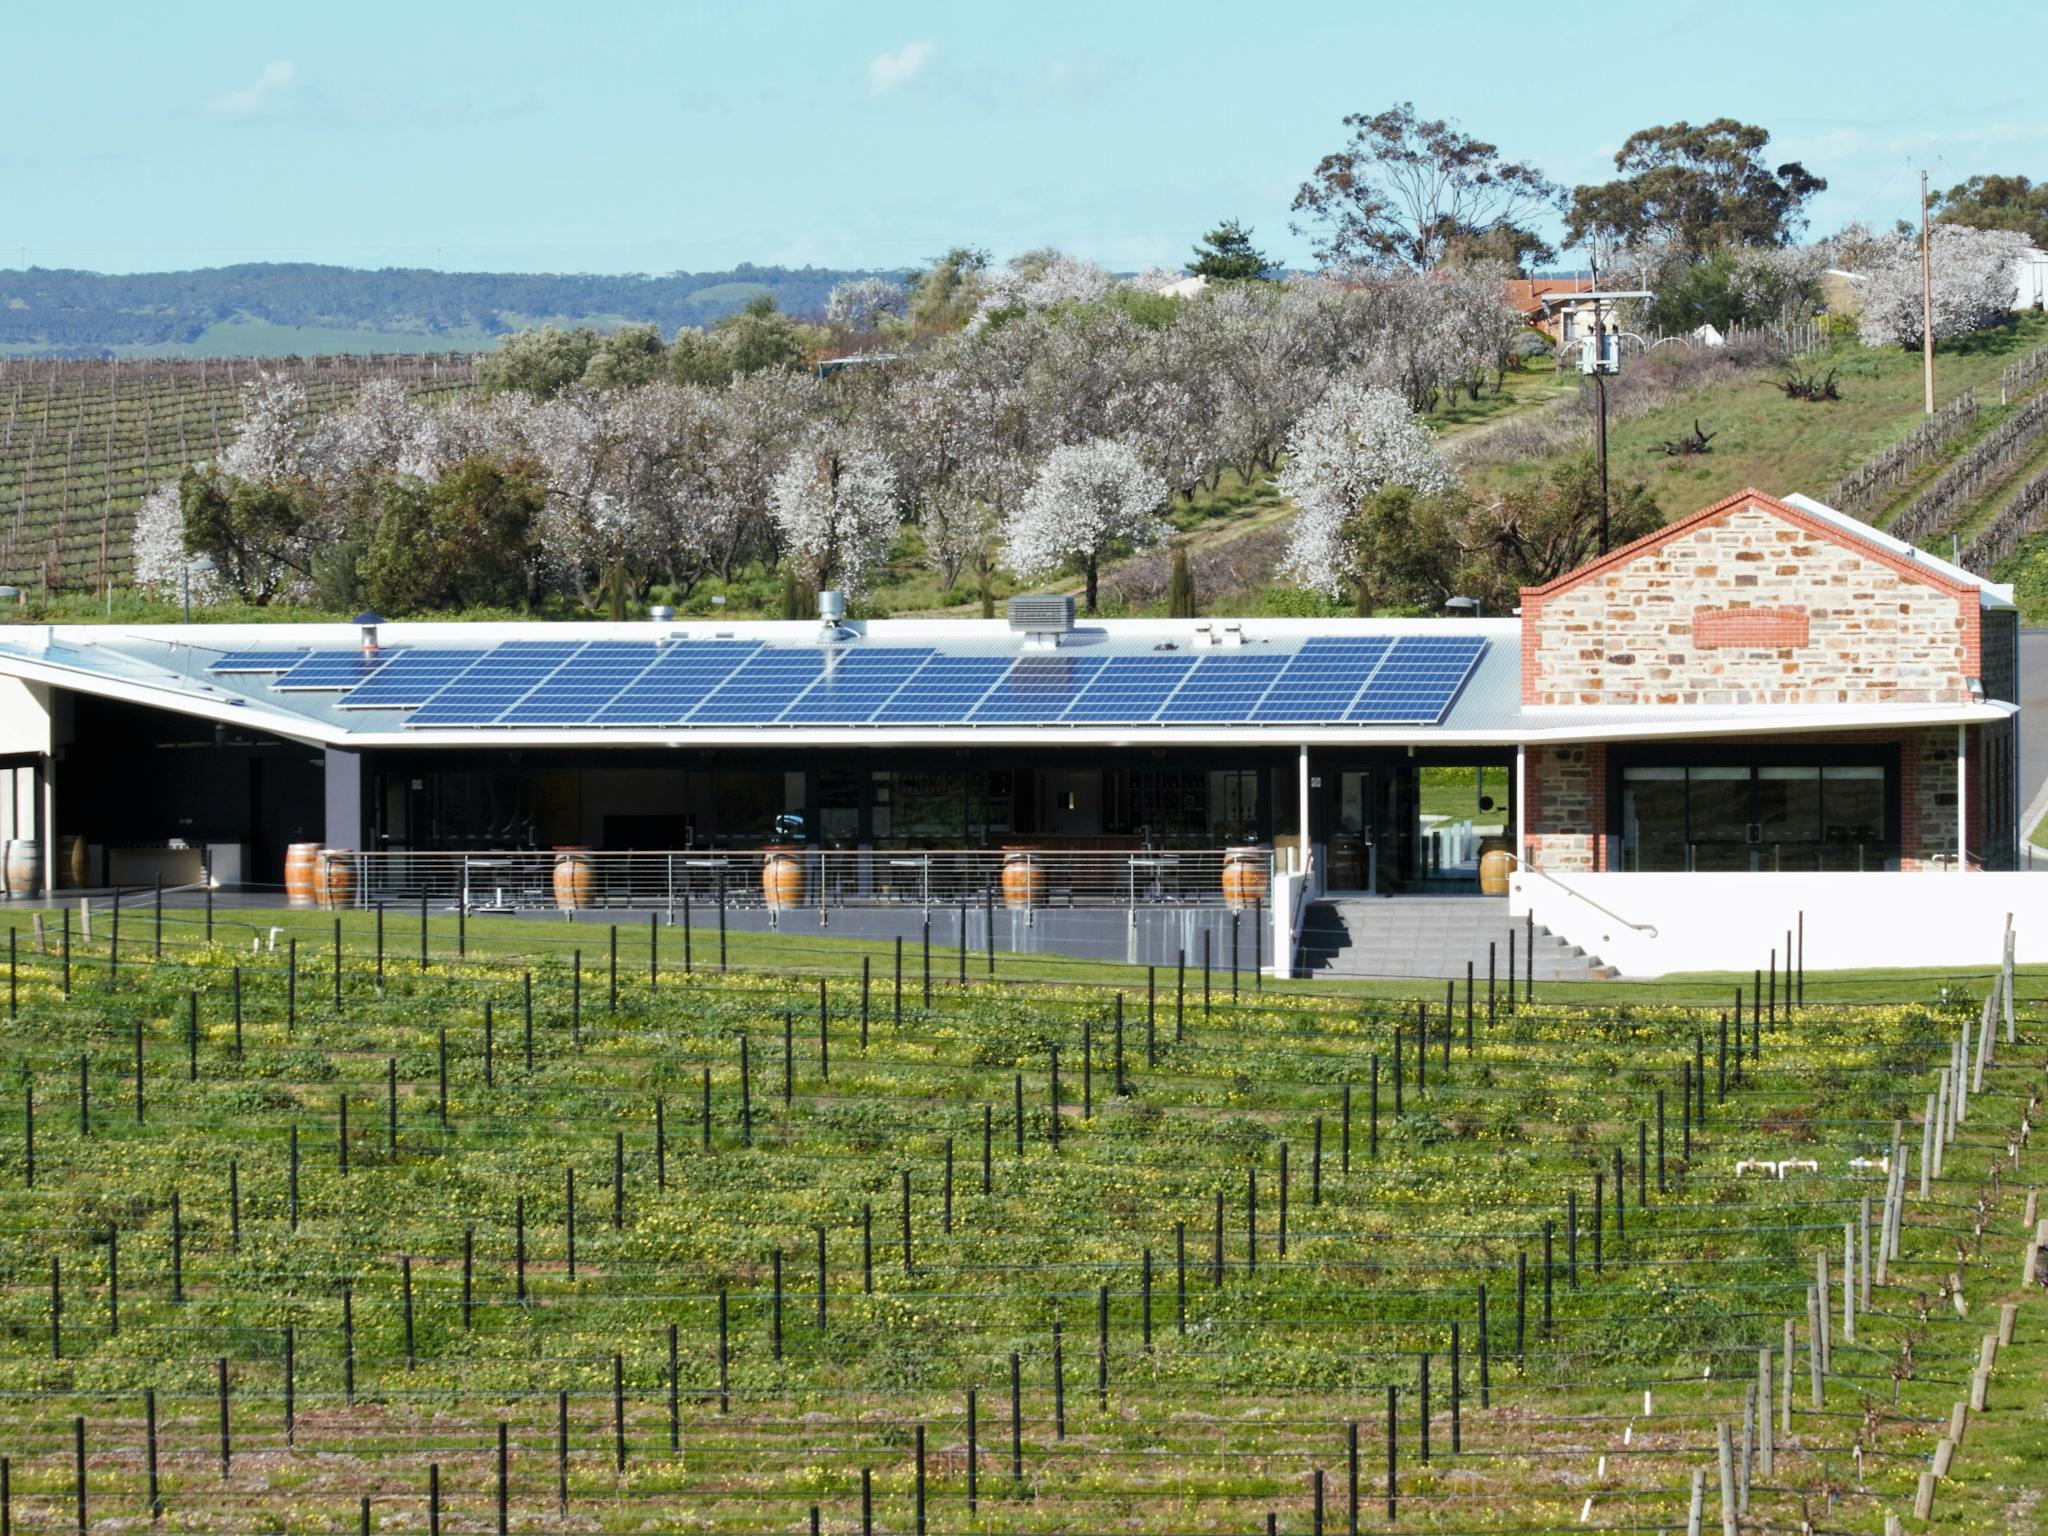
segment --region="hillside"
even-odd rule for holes
[[[0,359],[0,580],[48,594],[69,590],[100,593],[129,579],[130,535],[137,506],[150,489],[230,442],[241,410],[240,386],[262,370],[295,377],[320,409],[354,399],[366,379],[396,376],[412,394],[434,394],[470,387],[470,358],[441,355],[363,359],[80,361]]]
[[[102,583],[127,580],[127,531],[140,495],[188,461],[206,456],[234,426],[238,387],[260,360],[56,361],[0,358],[0,508],[7,512],[0,578],[44,592],[91,594],[59,602],[65,617],[144,616],[122,593],[109,604]],[[1918,357],[1842,342],[1797,361],[1799,374],[1835,375],[1842,399],[1814,404],[1787,399],[1778,382],[1791,370],[1724,354],[1665,351],[1631,362],[1612,394],[1611,445],[1615,481],[1646,480],[1668,516],[1681,515],[1747,485],[1833,497],[1843,476],[1914,433],[1923,423]],[[2024,315],[2011,326],[1941,348],[1936,383],[1943,403],[1974,390],[1978,409],[1851,510],[1939,548],[1968,542],[2017,501],[2048,461],[2048,415],[2039,366],[2010,386],[2007,373],[2048,345],[2048,316]],[[1481,489],[1504,490],[1591,446],[1591,420],[1582,381],[1541,364],[1509,372],[1503,392],[1442,403],[1430,418],[1454,464]],[[1219,486],[1171,509],[1171,521],[1188,549],[1203,610],[1245,613],[1314,611],[1321,600],[1273,581],[1293,510],[1266,475],[1244,482],[1227,472]],[[980,600],[971,575],[949,590],[935,580],[916,529],[906,524],[866,605],[874,613],[979,613]],[[467,388],[471,373],[465,355],[292,361],[316,402],[346,400],[372,372],[396,372],[419,392]],[[679,604],[686,613],[740,616],[780,613],[781,577],[754,564],[698,586]],[[1170,551],[1147,550],[1105,568],[1102,587],[1106,612],[1162,612]],[[1708,454],[1668,457],[1658,447],[1697,424],[1713,437]],[[998,603],[1011,589],[999,571],[991,588]],[[2022,591],[2048,589],[2037,576]]]
[[[485,350],[510,331],[542,323],[612,325],[652,322],[667,335],[684,326],[708,326],[765,293],[787,314],[821,314],[832,286],[866,272],[742,265],[730,271],[644,275],[468,273],[405,269],[364,270],[299,263],[250,263],[214,269],[123,275],[40,269],[0,271],[0,355],[227,357]]]

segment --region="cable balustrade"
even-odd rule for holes
[[[474,913],[603,910],[682,912],[687,909],[829,909],[835,907],[953,907],[965,903],[1016,910],[1166,906],[1256,908],[1268,899],[1274,867],[1272,850],[1262,847],[1182,849],[826,849],[792,845],[652,851],[568,848],[485,851],[320,851],[310,882],[293,896],[293,904],[337,908],[427,904]]]

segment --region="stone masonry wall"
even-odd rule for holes
[[[1746,497],[1673,525],[1587,573],[1523,593],[1523,688],[1525,702],[1536,705],[1906,703],[1967,698],[1965,678],[1979,674],[1980,612],[1977,594],[1774,502]]]
[[[1604,744],[1538,745],[1528,748],[1525,759],[1526,856],[1534,868],[1558,872],[1592,872],[1605,868],[1606,750]]]

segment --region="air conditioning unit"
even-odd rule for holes
[[[1010,628],[1025,635],[1028,644],[1041,647],[1058,646],[1060,636],[1072,630],[1074,621],[1074,600],[1070,594],[1015,596],[1007,601],[1007,615]]]

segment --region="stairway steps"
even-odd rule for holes
[[[1489,943],[1495,946],[1496,984],[1507,983],[1507,940],[1514,935],[1518,983],[1526,979],[1530,929],[1508,918],[1504,902],[1476,896],[1415,896],[1388,898],[1327,898],[1312,902],[1304,917],[1298,963],[1306,974],[1324,977],[1436,978],[1462,982],[1468,967],[1482,984],[1486,973]],[[1600,960],[1539,926],[1534,929],[1534,971],[1538,982],[1594,979],[1614,974]]]

